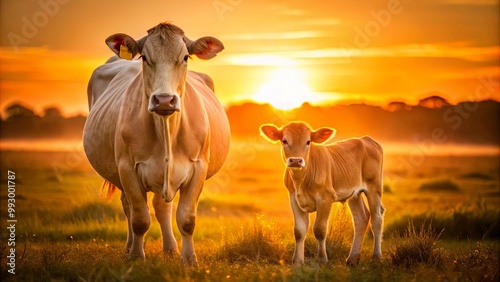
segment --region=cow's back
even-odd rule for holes
[[[352,187],[360,185],[365,182],[376,180],[379,176],[382,163],[382,148],[375,140],[368,136],[360,138],[353,138],[338,142],[328,147],[333,161],[332,164],[332,171],[334,186],[338,188],[343,187]]]

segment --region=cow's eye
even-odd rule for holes
[[[287,145],[288,143],[289,142],[285,139],[283,139],[282,142],[283,145]]]
[[[147,62],[147,59],[145,55],[141,55],[139,58],[143,60],[143,62]]]
[[[185,55],[184,57],[184,61],[187,62],[190,57],[189,55]]]
[[[306,143],[306,145],[310,145],[311,141],[309,139]]]

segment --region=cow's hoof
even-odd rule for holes
[[[294,260],[293,265],[295,267],[300,267],[304,264],[304,260]]]
[[[179,255],[179,253],[177,249],[172,249],[168,248],[170,249],[163,249],[163,253],[167,256],[172,257]]]
[[[144,254],[140,255],[142,254],[135,254],[135,255],[131,253],[130,252],[128,258],[130,259],[128,260],[135,261],[145,260],[145,256]]]
[[[175,256],[179,254],[178,248],[176,243],[172,244],[164,244],[163,249],[163,253],[168,256]]]
[[[382,255],[380,254],[373,254],[372,259],[372,261],[378,262],[381,261],[382,257]]]
[[[356,254],[351,256],[346,260],[346,264],[350,266],[357,265],[359,263],[360,259],[360,254]]]
[[[326,258],[319,258],[318,261],[320,265],[326,265],[328,261],[328,259]]]

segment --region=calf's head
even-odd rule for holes
[[[306,167],[309,161],[309,155],[310,149],[313,144],[321,144],[334,136],[336,130],[329,128],[321,128],[314,131],[307,124],[300,122],[293,122],[279,128],[272,124],[266,124],[261,126],[260,129],[263,135],[271,142],[281,142],[282,148],[281,150],[283,159],[287,167],[293,170],[300,170]]]
[[[216,54],[224,49],[223,43],[214,37],[203,37],[194,41],[189,40],[180,28],[169,23],[162,23],[148,30],[148,35],[136,41],[128,35],[120,33],[109,36],[105,41],[109,48],[119,56],[127,49],[126,53],[134,57],[139,53],[143,63],[142,71],[143,69],[144,93],[149,101],[148,110],[161,116],[168,116],[180,110],[181,106],[181,98],[184,92],[187,73],[187,64],[191,54],[193,54],[202,59],[210,59],[216,56]]]

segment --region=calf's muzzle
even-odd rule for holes
[[[287,167],[292,168],[303,168],[305,166],[305,162],[303,158],[293,158],[291,157],[287,159],[287,164],[286,162]]]
[[[157,114],[163,116],[167,116],[172,115],[175,111],[180,111],[180,99],[178,95],[174,94],[154,94],[150,96],[149,107],[149,111]]]

